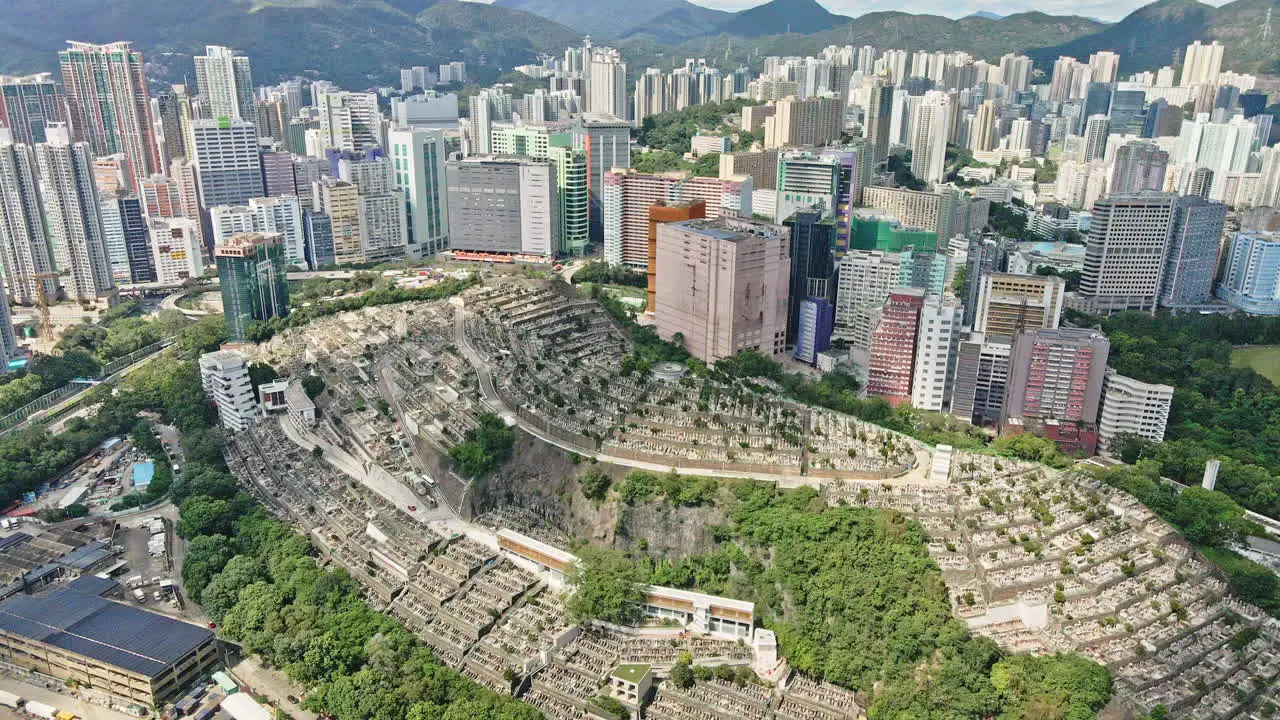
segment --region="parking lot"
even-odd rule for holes
[[[180,614],[178,602],[171,602],[173,596],[171,592],[161,587],[160,582],[166,580],[179,581],[174,569],[172,551],[175,540],[172,521],[159,515],[160,523],[163,527],[163,542],[156,543],[164,548],[164,554],[153,555],[151,542],[153,537],[150,526],[158,516],[149,514],[129,519],[122,523],[116,542],[124,547],[123,559],[128,569],[116,578],[126,586],[125,599],[130,602],[138,603],[134,589],[143,590],[145,601],[141,603],[152,610]],[[161,601],[157,603],[154,596],[157,591],[161,591]]]

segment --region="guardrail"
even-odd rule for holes
[[[73,382],[51,391],[16,410],[0,418],[0,438],[4,437],[43,411],[60,403],[70,397],[81,394],[94,385]],[[104,379],[164,349],[174,343],[171,337],[140,349],[106,364],[101,370],[100,378]]]

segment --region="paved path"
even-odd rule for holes
[[[254,695],[264,695],[296,720],[315,720],[316,714],[303,709],[300,705],[289,700],[290,696],[299,697],[304,690],[292,682],[281,672],[265,668],[255,656],[241,660],[230,668],[233,675],[244,683]]]
[[[34,700],[54,707],[61,711],[71,712],[83,720],[138,720],[138,716],[115,709],[87,702],[62,692],[55,691],[4,674],[0,679],[0,687],[17,694],[27,700]],[[0,720],[29,720],[32,716],[16,712],[0,706]]]
[[[361,462],[341,448],[313,433],[300,429],[286,416],[281,416],[278,421],[285,435],[299,447],[309,450],[319,445],[323,451],[322,459],[334,468],[356,480],[419,522],[428,523],[448,517],[450,513],[442,507],[433,508],[409,488],[380,466]],[[409,511],[409,506],[414,506],[417,510]]]

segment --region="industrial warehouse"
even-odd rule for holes
[[[214,633],[205,628],[146,611],[102,597],[118,588],[116,582],[93,577],[83,577],[68,584],[38,595],[18,594],[0,603],[0,659],[55,678],[68,680],[138,705],[153,707],[205,673],[221,659]]]

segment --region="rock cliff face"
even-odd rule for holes
[[[631,506],[622,505],[613,499],[599,504],[582,495],[577,476],[593,466],[584,461],[575,466],[568,454],[523,432],[518,432],[512,460],[499,470],[472,484],[469,494],[469,506],[473,517],[504,506],[513,506],[533,512],[549,526],[574,539],[601,545],[625,548],[639,544],[653,554],[673,557],[706,552],[716,545],[708,528],[728,521],[722,511],[709,507],[679,508],[657,501]],[[616,485],[629,472],[627,468],[604,464],[595,466],[607,473]]]

